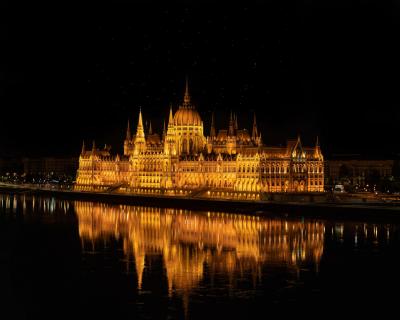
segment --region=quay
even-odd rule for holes
[[[216,198],[206,197],[207,192],[194,192],[184,195],[171,195],[144,193],[123,193],[115,191],[79,191],[54,189],[29,185],[20,185],[0,184],[0,193],[23,194],[50,196],[67,200],[95,201],[116,204],[147,206],[168,207],[207,211],[225,211],[256,215],[278,214],[288,216],[303,216],[326,219],[332,218],[339,219],[391,219],[400,220],[400,201],[399,197],[347,194],[335,195],[327,193],[294,193],[264,194],[258,199],[246,199]]]

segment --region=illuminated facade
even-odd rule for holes
[[[264,145],[257,127],[255,115],[251,133],[245,129],[239,129],[237,116],[231,114],[228,127],[217,132],[212,118],[209,137],[204,135],[202,119],[192,103],[187,82],[183,102],[175,113],[170,107],[168,125],[164,128],[162,136],[153,132],[151,126],[145,134],[141,110],[139,116],[135,135],[131,135],[129,121],[124,146],[124,156],[111,156],[109,148],[97,149],[93,143],[92,150],[86,150],[84,144],[79,160],[79,167],[77,175],[76,190],[124,190],[128,192],[147,192],[169,194],[186,194],[197,190],[208,193],[222,190],[226,192],[237,193],[284,192],[322,192],[324,188],[324,159],[317,139],[316,146],[308,148],[303,147],[300,138],[289,140],[286,147],[272,147]]]

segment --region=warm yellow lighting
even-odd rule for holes
[[[131,192],[149,194],[191,194],[190,190],[207,188],[217,191],[206,195],[219,198],[232,197],[255,200],[260,199],[260,193],[281,192],[324,192],[324,161],[318,141],[312,148],[303,148],[300,137],[295,140],[289,140],[286,147],[266,147],[263,143],[257,127],[255,116],[251,133],[245,129],[239,129],[237,115],[231,114],[227,129],[216,131],[213,118],[209,137],[204,135],[203,122],[192,101],[187,86],[183,101],[175,113],[170,109],[167,125],[164,129],[162,135],[155,133],[150,127],[147,133],[143,124],[143,116],[140,110],[136,129],[136,133],[133,137],[129,125],[124,142],[124,157],[110,155],[110,148],[99,149],[93,144],[92,150],[86,150],[83,145],[79,161],[76,186],[76,190],[88,190],[122,192]],[[171,193],[167,190],[180,190]]]
[[[228,278],[243,277],[243,274],[256,274],[265,263],[278,264],[283,263],[295,271],[302,262],[319,263],[323,252],[324,240],[324,225],[320,222],[309,222],[277,220],[264,218],[258,219],[252,216],[208,212],[204,214],[183,210],[138,207],[128,206],[124,207],[77,201],[74,205],[78,220],[78,230],[82,243],[83,252],[93,250],[92,243],[103,243],[112,237],[121,239],[122,247],[128,266],[132,260],[137,276],[137,288],[141,290],[147,255],[161,254],[170,293],[174,290],[188,293],[199,285],[203,279],[205,266],[221,274],[226,274]]]

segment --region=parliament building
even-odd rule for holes
[[[110,148],[97,149],[94,142],[91,150],[86,150],[84,143],[80,156],[75,189],[82,190],[116,191],[134,193],[152,193],[176,195],[186,195],[202,193],[211,197],[234,197],[259,199],[259,193],[282,192],[324,192],[324,159],[317,139],[315,146],[303,148],[300,137],[288,141],[286,147],[274,147],[264,145],[254,117],[251,133],[246,129],[239,129],[237,116],[231,113],[227,129],[216,130],[213,116],[211,120],[211,126],[208,137],[204,133],[203,122],[191,100],[187,81],[183,100],[175,114],[170,107],[168,123],[164,128],[161,136],[152,130],[151,125],[145,130],[141,111],[140,110],[135,134],[133,136],[128,122],[123,156],[110,154]]]

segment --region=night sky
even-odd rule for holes
[[[169,2],[112,0],[106,1],[1,1],[0,9],[7,17],[1,21],[0,100],[0,156],[75,156],[79,154],[83,138],[89,146],[94,138],[98,145],[111,144],[114,152],[121,152],[128,118],[136,126],[138,110],[141,105],[145,120],[153,119],[153,129],[161,133],[163,119],[167,117],[170,103],[176,108],[183,95],[185,76],[189,77],[192,97],[204,121],[206,135],[209,131],[210,115],[214,110],[219,128],[227,128],[230,109],[238,113],[240,127],[251,127],[252,112],[256,111],[259,125],[266,145],[284,145],[287,139],[301,134],[305,144],[314,145],[316,136],[320,136],[323,150],[327,156],[339,153],[361,153],[373,156],[391,156],[400,152],[400,3],[395,1],[299,1],[296,5],[291,1],[181,1]]]

